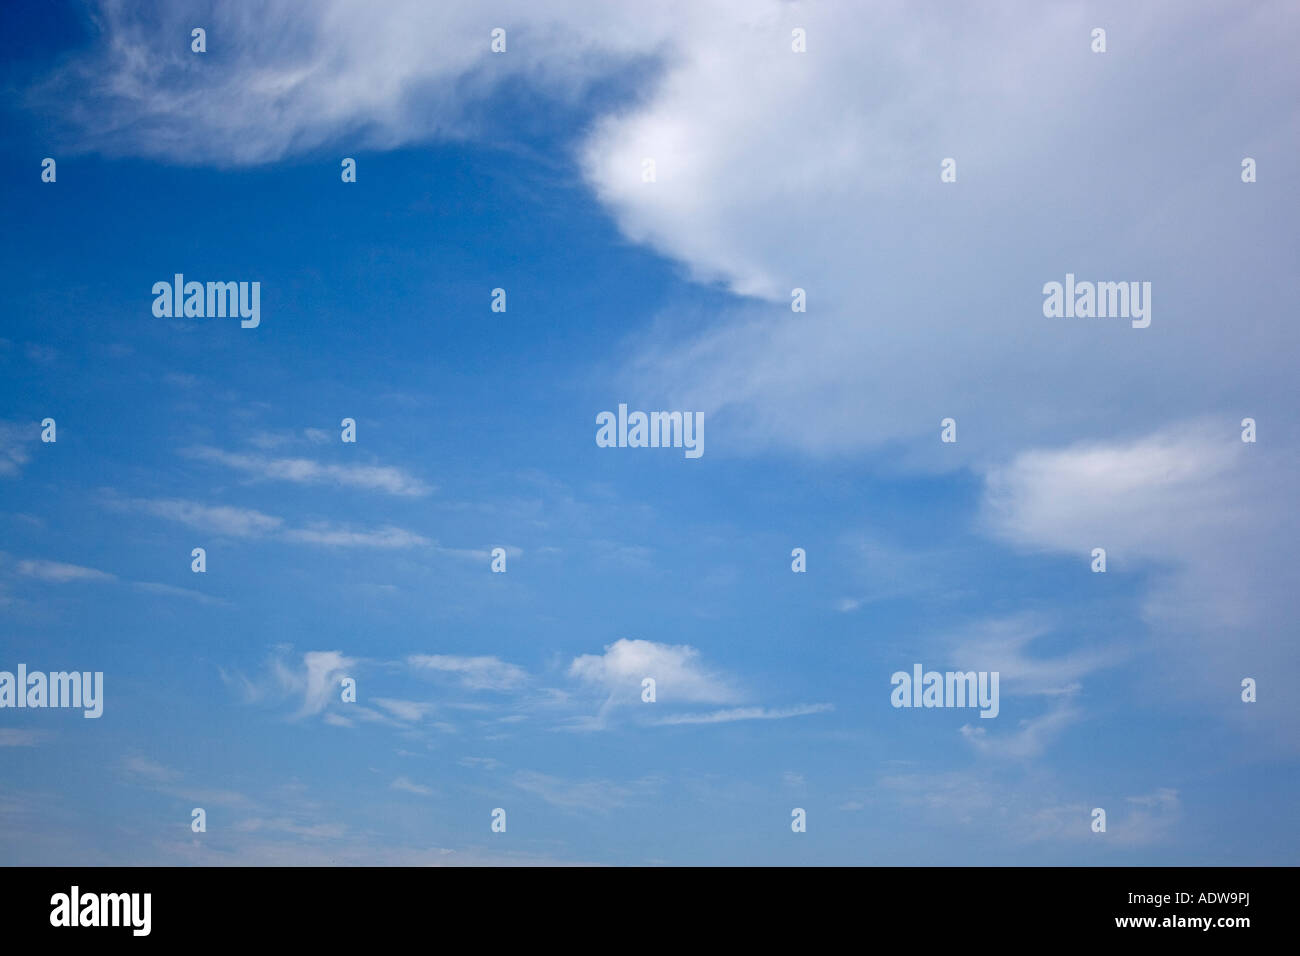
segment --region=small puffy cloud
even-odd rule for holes
[[[704,666],[698,650],[687,645],[670,645],[626,637],[606,646],[602,655],[583,655],[574,659],[569,668],[569,675],[609,695],[611,700],[640,700],[642,679],[649,677],[655,679],[657,700],[667,702],[730,703],[738,700],[740,695],[727,679]]]

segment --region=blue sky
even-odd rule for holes
[[[778,4],[395,6],[266,4],[258,9],[15,3],[4,12],[2,185],[5,312],[0,337],[0,669],[104,671],[104,717],[57,709],[0,711],[0,861],[14,863],[1294,864],[1297,750],[1295,323],[1297,97],[1286,38],[1298,19],[1285,3],[1220,14],[1207,4],[1008,6],[956,15],[937,7]],[[890,707],[890,675],[913,666],[1001,673],[1001,713]],[[1153,322],[1044,318],[1040,288],[1065,276],[1153,283]],[[178,272],[198,281],[260,281],[261,322],[153,317],[151,285]],[[706,452],[597,447],[595,415],[618,408],[702,410]],[[488,52],[492,27],[508,29],[507,53]],[[191,27],[205,26],[209,52],[190,52]],[[1089,570],[1091,548],[1107,548],[1107,573]],[[1106,54],[1088,49],[1094,26],[1108,29]],[[342,157],[357,159],[357,183],[340,182]],[[1244,416],[1259,421],[1257,443],[1239,440]],[[357,680],[357,702],[340,701],[340,677]],[[657,678],[658,700],[640,701],[641,677]],[[1259,681],[1259,701],[1241,702],[1242,678]],[[939,441],[945,416],[958,420],[958,442]],[[1258,160],[1259,181],[1240,181],[1244,156]],[[193,547],[207,549],[207,573],[190,572]],[[790,311],[794,286],[808,290],[808,312]],[[808,29],[808,52],[790,51],[794,27]],[[946,156],[957,158],[958,182],[939,182]],[[39,441],[43,418],[57,420],[57,443]],[[507,573],[490,572],[494,547],[507,549]],[[342,418],[357,420],[357,443],[340,441]],[[1107,833],[1090,830],[1092,808],[1107,809]],[[807,549],[807,573],[791,573],[794,547]]]

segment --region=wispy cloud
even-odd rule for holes
[[[390,784],[390,789],[425,796],[430,795],[434,792],[431,788],[415,783],[405,776],[399,776]]]
[[[30,459],[30,454],[27,449],[27,444],[35,439],[38,431],[35,423],[28,424],[0,421],[0,477],[14,477],[20,474],[22,468]]]
[[[145,757],[138,755],[133,755],[123,759],[122,766],[129,774],[159,783],[168,783],[180,779],[181,774]]]
[[[4,728],[0,730],[0,747],[33,747],[52,736],[52,733],[47,731]]]
[[[279,657],[273,661],[276,676],[287,689],[301,694],[303,699],[297,717],[319,715],[333,699],[340,697],[341,678],[351,675],[357,664],[357,660],[344,656],[340,651],[310,651],[303,654],[301,668],[289,668]]]
[[[656,778],[646,778],[626,785],[603,779],[585,780],[570,780],[533,771],[519,771],[512,776],[511,781],[515,786],[555,806],[570,810],[586,810],[605,812],[623,806],[654,793],[660,786]]]
[[[454,675],[464,687],[474,690],[508,691],[523,685],[529,677],[523,669],[492,656],[414,655],[408,658],[408,662],[414,669]]]
[[[183,598],[210,606],[221,606],[229,603],[224,600],[195,590],[154,582],[134,582],[133,586],[138,589],[150,593]]]
[[[75,581],[116,581],[115,575],[88,567],[43,560],[24,560],[19,562],[18,569],[21,574],[52,583],[65,583]]]
[[[260,537],[276,531],[283,525],[283,519],[250,509],[221,505],[208,505],[180,499],[136,499],[111,499],[110,504],[124,509],[137,511],[186,525],[201,530],[234,537]]]
[[[1300,682],[1300,645],[1289,638],[1300,609],[1300,579],[1292,554],[1300,529],[1300,511],[1277,504],[1294,499],[1294,477],[1300,465],[1293,447],[1281,442],[1242,443],[1235,418],[1188,421],[1130,440],[1081,442],[1021,453],[1004,465],[988,469],[980,519],[987,531],[1021,549],[1061,554],[1086,576],[1092,548],[1106,549],[1107,575],[1140,575],[1145,589],[1140,612],[1151,637],[1146,651],[1161,655],[1160,670],[1178,676],[1169,682],[1169,693],[1199,701],[1234,720],[1246,718],[1221,687],[1223,673],[1265,672],[1288,685]],[[1013,632],[1010,639],[988,645],[988,651],[1002,650],[1029,680],[1044,684],[1066,680],[1120,654],[1111,646],[1046,665],[1050,673],[1021,653]],[[1251,727],[1271,727],[1276,740],[1294,750],[1299,711],[1273,698],[1253,705],[1265,721],[1251,720]]]
[[[1171,838],[1182,816],[1182,808],[1178,790],[1171,788],[1161,788],[1151,793],[1125,798],[1127,813],[1121,815],[1114,826],[1108,823],[1108,834],[1118,842],[1131,846],[1140,846],[1164,842]]]
[[[310,840],[328,840],[333,841],[343,838],[347,832],[347,827],[338,823],[303,824],[286,817],[265,818],[259,817],[251,817],[239,821],[231,828],[238,833],[276,832]]]
[[[326,464],[304,458],[277,458],[228,452],[208,446],[198,446],[184,451],[188,457],[217,464],[240,471],[256,479],[285,481],[302,484],[330,485],[376,491],[396,496],[413,497],[429,495],[435,489],[400,468],[391,466]]]
[[[363,548],[396,549],[429,546],[432,542],[423,536],[403,528],[387,525],[371,529],[359,529],[323,522],[314,522],[301,527],[287,527],[284,519],[252,509],[229,506],[214,506],[178,499],[115,499],[109,499],[110,506],[145,513],[211,533],[249,539],[270,537],[293,543],[335,548],[359,547]]]
[[[457,761],[459,765],[470,768],[487,770],[491,771],[497,769],[501,766],[501,762],[494,758],[480,757],[464,757]]]
[[[696,713],[671,715],[652,721],[658,725],[712,724],[746,720],[766,720],[783,719],[827,712],[834,709],[833,704],[823,703],[780,708],[746,707],[720,710],[709,713]]]
[[[194,806],[206,807],[217,806],[232,808],[253,807],[253,802],[244,794],[228,789],[204,787],[186,782],[183,774],[140,755],[134,755],[122,760],[121,768],[129,782],[175,797],[192,802]]]
[[[418,722],[436,709],[432,703],[386,698],[374,698],[375,704],[400,720],[412,723]]]
[[[959,668],[999,672],[1001,694],[1057,697],[1072,694],[1079,690],[1079,682],[1087,676],[1121,663],[1130,652],[1123,646],[1109,643],[1098,646],[1095,641],[1084,648],[1050,656],[1039,652],[1038,648],[1053,636],[1056,629],[1048,616],[1037,613],[1023,613],[978,621],[949,636],[943,652],[952,665]]]
[[[282,536],[287,540],[300,543],[332,547],[357,547],[387,549],[398,549],[430,545],[429,539],[410,531],[389,525],[371,530],[353,530],[325,524],[316,524],[309,527],[287,530]]]
[[[97,569],[66,563],[43,560],[28,559],[18,562],[17,569],[20,574],[50,583],[95,582],[115,582],[119,580],[117,576]],[[228,603],[222,599],[194,590],[156,582],[129,581],[125,583],[134,588],[147,593],[182,598],[210,606],[220,606]]]
[[[1081,718],[1083,712],[1067,698],[1056,703],[1045,713],[1037,717],[1022,719],[1019,723],[1017,731],[1009,734],[991,734],[985,727],[966,724],[961,727],[960,733],[978,752],[996,757],[1015,758],[1027,758],[1039,756],[1053,739]]]

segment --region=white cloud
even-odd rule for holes
[[[20,474],[22,468],[30,459],[30,454],[25,446],[33,440],[38,431],[34,423],[30,425],[19,423],[0,421],[0,477],[14,477]]]
[[[606,646],[602,655],[587,654],[574,658],[567,674],[603,697],[597,713],[570,718],[562,727],[572,731],[599,731],[607,729],[611,715],[619,706],[628,706],[635,722],[653,726],[718,724],[746,720],[772,720],[803,716],[833,710],[832,704],[806,704],[780,708],[757,706],[734,706],[706,712],[672,712],[672,707],[690,703],[736,704],[744,697],[733,679],[705,665],[698,650],[688,645],[670,645],[638,639],[621,639]],[[655,680],[655,705],[651,713],[642,705],[643,681],[647,677]]]
[[[195,590],[154,582],[135,582],[133,586],[140,590],[151,593],[184,598],[209,606],[219,606],[228,603],[223,600]]]
[[[284,539],[294,542],[332,547],[361,547],[387,549],[398,549],[424,546],[430,543],[428,539],[416,533],[390,525],[371,530],[351,530],[323,523],[301,528],[284,531]]]
[[[746,707],[721,710],[710,713],[672,715],[658,719],[654,723],[660,725],[702,724],[723,723],[744,720],[762,720],[783,719],[826,712],[834,709],[832,704],[815,704],[781,708]]]
[[[17,569],[21,574],[51,583],[67,583],[77,581],[94,581],[105,582],[118,580],[115,575],[92,568],[64,563],[40,560],[23,560],[18,563]],[[225,605],[225,601],[198,591],[155,582],[128,582],[132,587],[149,593],[181,597],[211,606]]]
[[[49,732],[36,730],[27,730],[8,728],[1,728],[0,733],[0,747],[32,747],[53,735]]]
[[[739,695],[726,678],[705,667],[701,661],[699,651],[687,645],[670,645],[643,640],[621,639],[606,646],[602,655],[582,655],[574,659],[569,668],[569,675],[609,695],[610,701],[639,701],[642,692],[641,681],[648,677],[656,680],[656,701],[668,703],[681,702],[728,703],[737,700]]]
[[[210,36],[225,38],[222,71],[209,70],[171,37],[188,32],[187,14],[166,4],[101,4],[102,43],[67,63],[37,100],[55,98],[87,146],[203,163],[259,163],[339,142],[379,149],[441,137],[509,138],[481,107],[488,96],[510,82],[581,108],[594,83],[621,78],[624,96],[578,125],[573,147],[588,183],[626,235],[755,301],[699,315],[670,315],[642,340],[620,383],[718,420],[716,448],[782,445],[821,455],[892,447],[891,463],[946,468],[1033,442],[1150,421],[1172,407],[1188,415],[1234,408],[1246,394],[1260,407],[1287,407],[1296,338],[1280,302],[1291,294],[1285,270],[1260,270],[1250,244],[1205,245],[1202,227],[1230,221],[1268,239],[1282,262],[1297,252],[1295,233],[1279,212],[1300,202],[1293,179],[1271,180],[1267,214],[1245,208],[1219,158],[1203,148],[1209,135],[1284,155],[1292,146],[1295,88],[1290,43],[1300,10],[1282,0],[1240,11],[1209,2],[1109,7],[1107,26],[1141,57],[1089,52],[1090,14],[1078,5],[888,3],[670,0],[652,5],[509,1],[495,8],[510,31],[510,52],[491,55],[484,19],[468,5],[336,0],[309,5],[272,0],[251,11],[235,5],[211,10]],[[1146,331],[1112,320],[1045,320],[1040,287],[1068,271],[1103,279],[1153,281],[1156,314]],[[958,417],[961,441],[943,447],[935,438],[940,417]],[[787,299],[795,285],[808,290],[809,312],[793,317]],[[1140,157],[1135,164],[1098,164],[1108,146]],[[939,160],[957,158],[958,183],[939,183]],[[1249,337],[1235,336],[1224,315],[1251,315]],[[808,53],[790,52],[791,27],[807,29]],[[657,182],[640,179],[645,157],[657,161]],[[1086,130],[1091,149],[1062,149]],[[1183,157],[1174,173],[1156,157]],[[1192,224],[1170,212],[1196,209]]]
[[[272,831],[310,839],[338,840],[345,836],[347,829],[344,825],[335,823],[302,824],[288,818],[264,818],[254,817],[244,819],[235,824],[232,829],[240,833],[250,833]]]
[[[412,723],[418,722],[435,709],[431,703],[387,698],[375,698],[374,703],[400,720]]]
[[[1252,446],[1241,442],[1234,421],[1178,426],[1133,441],[1080,443],[1063,449],[1034,450],[1020,454],[1008,465],[988,470],[985,509],[986,522],[998,535],[1020,545],[1064,551],[1075,550],[1085,562],[1093,546],[1108,545],[1108,563],[1124,564],[1130,557],[1168,559],[1192,552],[1187,546],[1217,527],[1247,520],[1251,502],[1241,495],[1245,489],[1235,481],[1247,468]]]
[[[261,456],[225,452],[215,448],[201,446],[187,450],[189,457],[219,464],[265,480],[280,480],[304,484],[332,484],[337,486],[377,491],[396,496],[414,497],[429,495],[433,489],[401,468],[386,466],[324,464],[304,458],[269,458]]]
[[[206,788],[185,783],[183,774],[140,755],[133,755],[123,760],[121,766],[129,781],[167,795],[190,801],[196,806],[216,806],[236,808],[252,806],[252,801],[243,794],[233,790]]]
[[[437,546],[433,549],[438,553],[461,559],[473,561],[490,561],[493,548],[469,549],[452,548]],[[508,559],[516,559],[523,555],[523,550],[515,546],[501,545]]]
[[[355,529],[324,522],[313,522],[301,527],[285,527],[284,519],[254,510],[230,506],[212,506],[179,499],[109,499],[110,506],[149,514],[209,532],[242,538],[276,537],[287,542],[333,548],[350,547],[397,549],[428,546],[432,542],[417,533],[396,526],[386,525],[372,529]]]
[[[39,560],[24,560],[19,562],[18,569],[22,574],[53,583],[65,583],[73,581],[115,581],[114,575],[91,568],[58,562]]]
[[[1023,719],[1019,723],[1019,729],[1011,734],[990,734],[986,727],[967,724],[961,727],[960,733],[979,753],[1006,758],[1029,758],[1041,755],[1053,739],[1081,718],[1081,710],[1067,698],[1055,703],[1043,714],[1036,717]]]
[[[500,768],[501,762],[493,758],[481,757],[465,757],[458,760],[458,764],[465,767],[490,771]]]
[[[390,786],[391,789],[418,795],[432,795],[433,789],[415,783],[405,776],[399,776],[394,780]]]
[[[1283,273],[1260,274],[1251,288],[1229,278],[1251,260],[1233,250],[1209,250],[1169,218],[1176,201],[1197,210],[1200,223],[1238,217],[1239,197],[1214,192],[1227,173],[1192,143],[1191,127],[1279,142],[1269,116],[1293,112],[1294,78],[1281,79],[1291,51],[1273,36],[1275,15],[1294,26],[1300,14],[1273,4],[1247,24],[1208,4],[1110,10],[1107,25],[1144,57],[1105,59],[1087,51],[1088,15],[1078,6],[997,4],[924,15],[925,4],[890,4],[870,10],[842,2],[783,8],[757,3],[719,35],[694,23],[681,29],[664,75],[636,105],[598,120],[582,151],[587,177],[626,235],[759,302],[708,313],[669,315],[640,341],[623,385],[663,395],[669,405],[701,409],[714,421],[718,452],[775,445],[820,455],[889,448],[891,464],[947,468],[1053,435],[1117,427],[1173,407],[1190,414],[1233,407],[1247,393],[1267,408],[1287,407],[1295,332],[1271,302],[1286,301]],[[1047,320],[1041,314],[1041,285],[1069,271],[1086,278],[1143,279],[1153,282],[1153,326],[1136,331],[1124,320]],[[1059,148],[1081,129],[1099,131],[1094,145],[1189,158],[1176,174],[1098,167],[1094,151]],[[1231,63],[1238,79],[1178,101],[1152,74],[1173,65],[1217,74]],[[1248,344],[1232,334],[1223,314],[1257,314]],[[952,415],[960,425],[956,446],[938,442],[939,419]],[[789,54],[789,26],[807,27],[809,53]],[[1272,218],[1263,228],[1294,253],[1294,231]],[[958,183],[939,183],[940,158],[958,159]],[[808,313],[791,314],[790,293],[796,286],[807,291]],[[657,182],[641,182],[641,158],[657,159]],[[1252,89],[1255,71],[1275,73],[1265,90]],[[1149,184],[1165,182],[1164,202],[1152,203]],[[1233,113],[1241,95],[1259,108]],[[1081,186],[1062,202],[1061,182]],[[1224,349],[1239,350],[1239,361],[1223,362]]]
[[[179,499],[128,499],[110,502],[115,506],[146,513],[202,530],[237,537],[255,537],[269,534],[279,529],[283,523],[282,519],[253,510],[229,506],[212,506]]]
[[[1181,818],[1181,802],[1176,789],[1161,788],[1149,794],[1100,801],[1107,812],[1105,842],[1107,846],[1125,848],[1145,847],[1170,841]],[[1100,839],[1091,830],[1093,803],[1061,803],[1057,802],[1025,809],[1010,836],[1022,842],[1063,841],[1081,842]]]
[[[288,668],[279,657],[273,661],[274,671],[282,686],[291,691],[302,694],[303,700],[297,716],[302,717],[320,714],[333,700],[341,699],[341,679],[346,676],[355,677],[354,670],[359,661],[347,657],[338,651],[313,651],[303,654],[301,670]]]
[[[497,57],[488,52],[490,24],[474,5],[398,0],[376,8],[358,0],[328,0],[305,7],[285,0],[270,0],[257,8],[215,7],[206,14],[209,37],[224,39],[223,69],[217,74],[201,69],[185,45],[162,41],[170,32],[188,37],[191,17],[181,8],[165,3],[129,5],[103,0],[97,16],[106,42],[56,75],[44,95],[67,98],[68,114],[93,146],[194,162],[261,163],[320,146],[346,134],[358,147],[389,148],[438,136],[464,136],[483,125],[476,108],[499,84],[524,75],[552,95],[571,100],[629,58],[652,52],[681,10],[630,10],[613,5],[558,1],[542,6],[522,0],[503,0],[493,14],[509,27],[509,53]]]
[[[948,824],[953,823],[967,825],[977,822],[987,826],[991,812],[999,803],[998,786],[972,773],[964,772],[890,774],[880,777],[878,788],[882,796],[895,801],[902,806],[918,808]]]
[[[123,761],[122,766],[128,773],[161,783],[171,782],[180,778],[181,774],[145,757],[138,755],[133,755]]]
[[[1242,677],[1266,675],[1280,687],[1300,683],[1300,649],[1291,638],[1294,620],[1300,615],[1300,580],[1292,554],[1300,529],[1300,512],[1280,503],[1293,501],[1297,456],[1286,445],[1273,442],[1241,443],[1235,421],[1183,424],[1131,441],[1075,444],[1061,449],[1029,451],[988,472],[981,518],[990,532],[1019,547],[1066,555],[1087,578],[1092,547],[1107,549],[1107,575],[1138,575],[1145,585],[1142,612],[1151,633],[1151,649],[1162,695],[1192,696],[1197,703],[1246,721],[1238,685]],[[1042,686],[1074,679],[1099,662],[1086,654],[1038,669],[1020,653],[1020,637],[985,645]],[[1261,698],[1250,715],[1249,725],[1294,748],[1298,715],[1280,700]]]
[[[1181,801],[1177,790],[1170,788],[1161,788],[1153,793],[1129,797],[1125,800],[1127,812],[1120,814],[1113,822],[1109,816],[1107,835],[1119,843],[1130,846],[1141,846],[1163,842],[1171,838],[1182,816]]]
[[[1000,694],[1056,697],[1074,694],[1083,678],[1122,662],[1129,649],[1107,643],[1104,638],[1091,639],[1083,649],[1050,656],[1035,652],[1036,646],[1053,635],[1055,629],[1045,615],[1024,613],[1008,617],[985,620],[965,628],[950,636],[944,652],[951,665],[957,669],[998,672]]]
[[[508,691],[525,684],[528,675],[523,669],[492,656],[416,655],[408,657],[408,663],[415,669],[454,674],[462,685],[472,690]]]
[[[570,810],[586,810],[604,812],[620,807],[653,793],[658,787],[658,781],[653,778],[648,778],[628,784],[622,784],[607,780],[586,780],[574,781],[533,771],[518,771],[511,779],[512,783],[521,790],[534,795],[555,806]]]

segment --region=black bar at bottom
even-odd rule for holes
[[[647,868],[503,869],[413,868],[0,868],[0,924],[7,944],[23,939],[51,942],[74,935],[78,943],[163,941],[167,943],[273,941],[371,944],[397,934],[434,930],[433,944],[463,946],[466,942],[548,944],[567,940],[577,946],[645,943],[675,948],[689,941],[815,941],[843,934],[863,942],[883,930],[899,931],[919,946],[947,940],[977,943],[1132,937],[1143,942],[1202,939],[1223,946],[1284,930],[1289,920],[1286,903],[1296,882],[1293,868]],[[455,944],[459,931],[473,934]]]

